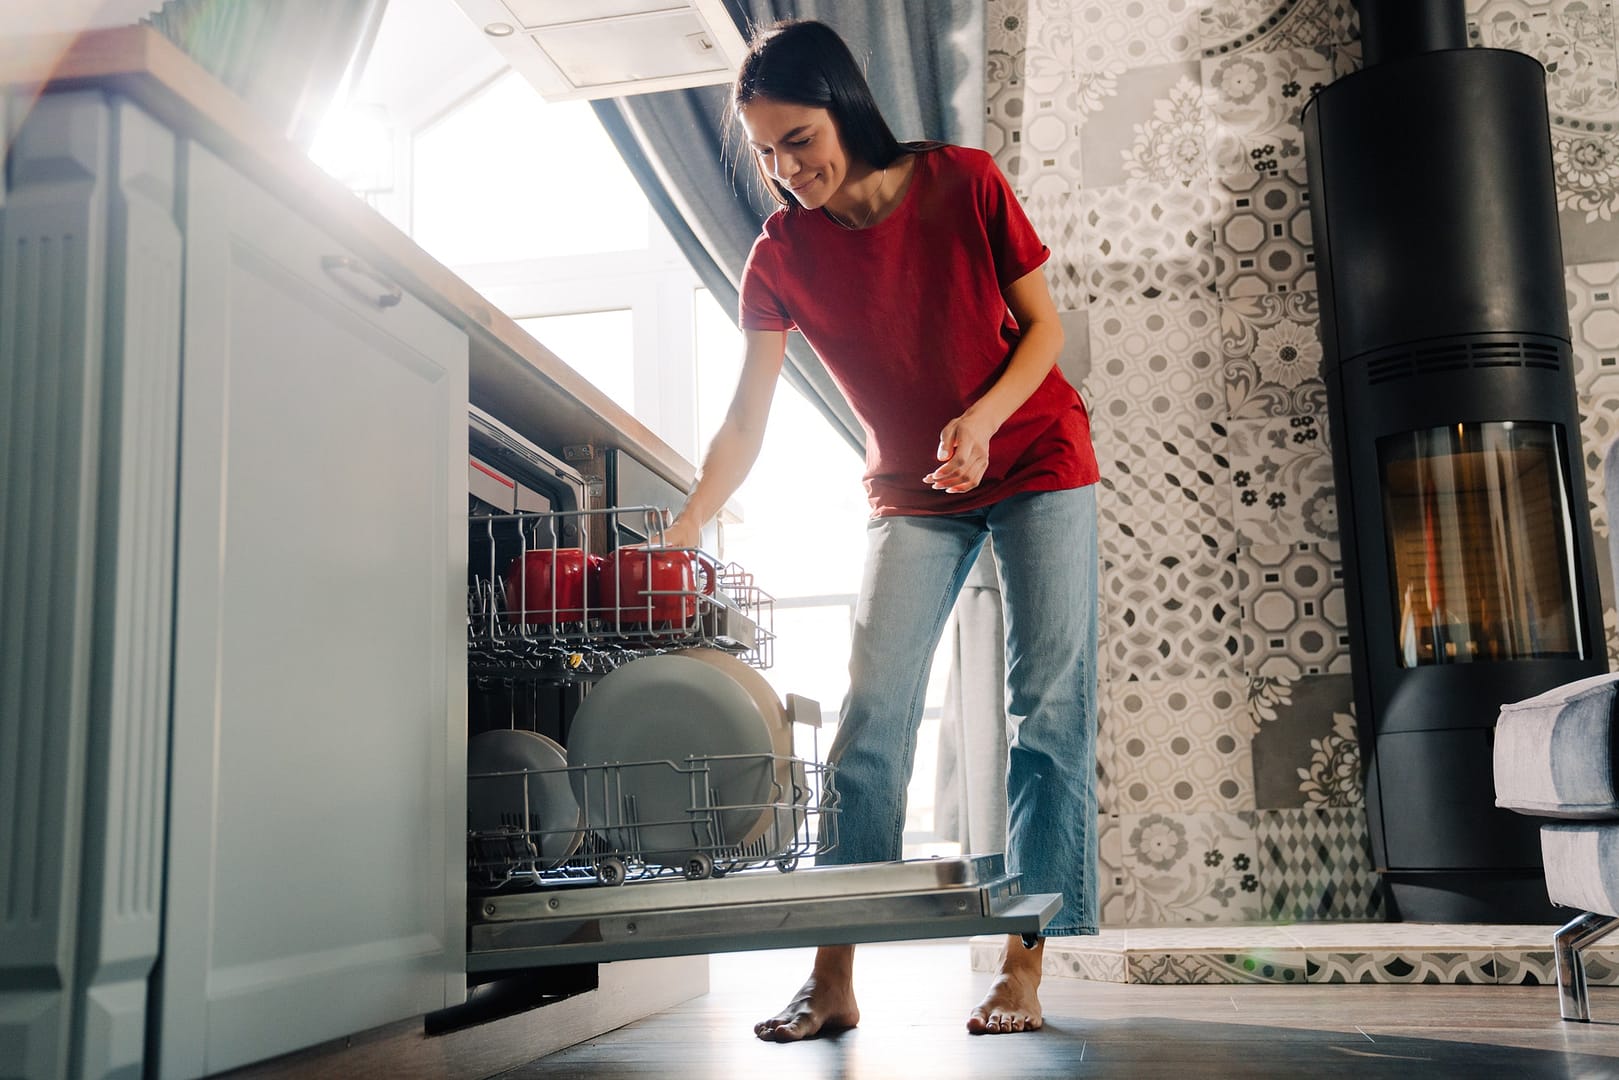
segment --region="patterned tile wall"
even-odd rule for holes
[[[1054,253],[1047,272],[1071,338],[1062,366],[1083,385],[1100,460],[1103,640],[1100,747],[1103,920],[1107,925],[1370,918],[1378,915],[1360,777],[1327,413],[1300,110],[1312,92],[1360,66],[1359,32],[1350,0],[988,0],[988,148],[995,154]],[[1587,473],[1601,557],[1610,527],[1600,505],[1602,448],[1619,435],[1619,62],[1612,0],[1467,0],[1471,43],[1525,51],[1546,64]],[[1608,559],[1600,558],[1610,654],[1619,667],[1619,626]]]

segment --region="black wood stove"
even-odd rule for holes
[[[1607,669],[1576,406],[1543,70],[1537,60],[1517,52],[1466,48],[1463,0],[1358,0],[1366,67],[1320,91],[1304,112],[1328,392],[1357,703],[1375,858],[1395,917],[1424,921],[1557,921],[1544,891],[1536,822],[1493,807],[1492,728],[1500,705]]]

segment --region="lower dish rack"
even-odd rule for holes
[[[469,880],[481,889],[494,890],[509,886],[612,885],[655,877],[718,878],[739,871],[770,868],[785,872],[837,843],[837,799],[832,764],[773,754],[696,756],[680,761],[658,760],[469,774],[469,800],[477,806],[493,785],[502,786],[494,801],[511,808],[468,834]],[[730,802],[712,781],[717,771],[733,776],[749,769],[767,770],[772,778],[764,800]],[[682,788],[691,796],[677,811],[642,815],[643,799],[630,791]],[[576,820],[557,825],[543,819],[542,808],[555,803],[562,792],[571,792],[580,811]]]

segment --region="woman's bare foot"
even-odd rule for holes
[[[1010,935],[998,974],[989,991],[967,1020],[967,1029],[974,1034],[997,1034],[1038,1030],[1042,1026],[1043,1018],[1038,998],[1045,938],[1040,938],[1033,949],[1026,949],[1018,935]]]
[[[775,1016],[755,1025],[754,1032],[761,1040],[783,1042],[804,1040],[820,1034],[855,1027],[860,1019],[852,984],[853,946],[829,946],[818,949],[810,977],[785,1008]]]

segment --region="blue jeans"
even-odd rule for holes
[[[816,860],[819,865],[890,861],[901,858],[906,795],[933,653],[953,605],[986,536],[992,537],[999,570],[1006,630],[1007,711],[1009,723],[1007,866],[1021,877],[1025,894],[1061,892],[1064,904],[1044,933],[1053,936],[1097,933],[1095,742],[1097,555],[1094,487],[1016,495],[978,510],[947,516],[875,517],[868,526],[868,556],[854,625],[849,692],[828,758],[836,767],[838,844]]]

